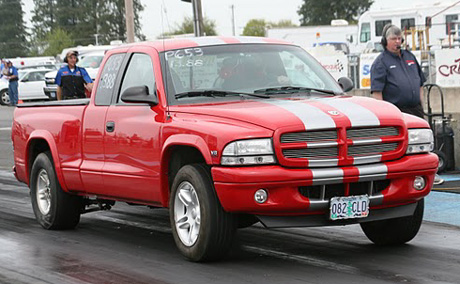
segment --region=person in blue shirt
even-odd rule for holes
[[[60,100],[72,99],[85,98],[85,89],[91,92],[93,83],[85,68],[79,67],[75,65],[78,61],[78,52],[74,51],[69,51],[66,55],[64,62],[68,64],[68,65],[61,68],[56,75],[55,82],[58,86],[57,91],[57,99]]]
[[[423,99],[423,85],[426,80],[418,62],[414,55],[408,50],[401,49],[402,42],[403,44],[401,29],[391,24],[387,24],[383,29],[381,42],[384,50],[376,59],[371,68],[371,92],[374,98],[387,101],[398,107],[402,112],[414,115],[424,119],[424,114],[422,105]],[[433,184],[442,184],[444,181],[437,173]]]
[[[13,66],[13,64],[10,60],[6,60],[7,70],[7,72],[5,78],[9,81],[9,85],[8,92],[10,100],[10,105],[15,107],[18,103],[18,72],[17,68]]]
[[[424,116],[422,104],[423,100],[423,85],[426,80],[424,75],[416,58],[410,51],[402,49],[401,48],[403,42],[400,28],[391,24],[387,24],[383,29],[381,42],[384,50],[376,59],[371,68],[371,92],[374,98],[390,102],[396,106],[403,112],[411,114],[423,118]]]

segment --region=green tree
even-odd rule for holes
[[[75,45],[75,43],[69,34],[64,31],[63,29],[57,28],[55,29],[54,29],[45,36],[45,39],[48,44],[43,54],[43,55],[48,56],[55,56],[58,54],[60,54],[63,49]]]
[[[82,45],[95,44],[97,39],[99,44],[107,44],[112,40],[126,40],[126,33],[125,10],[124,0],[34,0],[35,7],[32,14],[33,33],[37,42],[44,41],[46,35],[51,32],[56,28],[60,28],[72,37],[76,45]],[[133,5],[135,17],[134,21],[136,37],[140,40],[145,40],[145,36],[141,33],[140,13],[145,9],[140,0],[134,0]]]
[[[1,21],[0,28],[0,57],[13,57],[24,56],[28,54],[28,48],[26,39],[28,35],[26,31],[23,15],[22,4],[20,0],[0,0],[0,17]]]
[[[358,17],[363,13],[368,10],[374,1],[375,0],[349,0],[345,1],[341,0],[324,0],[320,1],[314,0],[304,0],[304,5],[303,3],[298,12],[302,26],[313,25],[329,25],[332,19],[344,19],[353,24],[357,22]]]
[[[270,22],[268,25],[273,28],[279,28],[292,27],[296,27],[297,25],[291,22],[293,21],[290,20],[281,20],[277,22]]]
[[[261,37],[265,36],[265,31],[267,26],[267,22],[263,19],[250,19],[244,28],[243,32],[243,36],[257,36]]]
[[[246,36],[258,36],[262,37],[265,36],[266,30],[266,29],[271,28],[295,27],[296,25],[290,20],[281,20],[277,22],[268,22],[263,19],[251,19],[246,25],[243,31],[243,35]]]
[[[177,24],[174,30],[168,33],[164,33],[164,35],[159,37],[165,37],[173,35],[192,34],[194,34],[194,22],[193,18],[189,17],[185,17],[182,22],[183,23]],[[213,36],[217,35],[217,33],[215,29],[216,25],[215,21],[212,20],[205,17],[203,17],[203,27],[205,36]]]

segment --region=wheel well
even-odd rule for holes
[[[46,140],[42,139],[35,139],[30,142],[30,143],[28,151],[28,174],[30,177],[32,166],[36,158],[39,154],[43,152],[50,151],[50,148]]]
[[[188,164],[201,163],[205,163],[205,159],[199,150],[193,147],[187,146],[173,146],[169,151],[170,155],[168,169],[168,180],[169,186],[168,184],[169,191],[173,181],[177,173],[181,167]]]

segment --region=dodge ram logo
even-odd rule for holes
[[[328,111],[329,114],[333,116],[336,116],[340,114],[338,111],[332,110],[333,111]]]

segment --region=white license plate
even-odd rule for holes
[[[359,196],[337,197],[331,198],[330,205],[330,219],[333,220],[347,219],[358,218],[363,218],[368,216],[369,212],[369,197],[366,195],[361,195]]]

